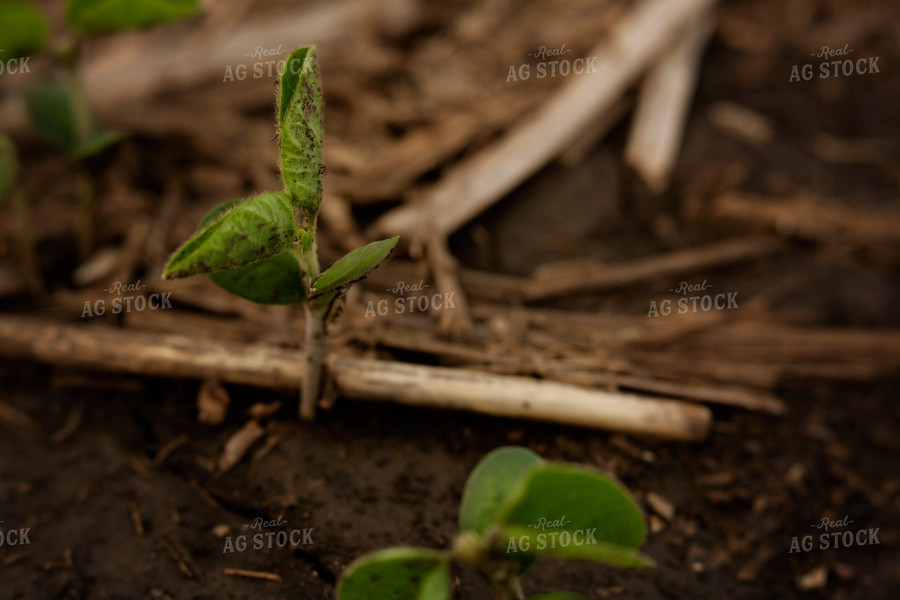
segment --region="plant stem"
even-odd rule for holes
[[[81,178],[79,195],[80,199],[77,223],[77,242],[79,257],[82,260],[86,260],[93,244],[93,234],[96,209],[95,194],[93,176],[90,172],[85,171]]]
[[[89,142],[92,134],[92,114],[83,88],[79,78],[78,65],[81,48],[80,40],[75,40],[66,44],[56,58],[62,69],[65,84],[71,97],[76,139],[78,148]],[[94,225],[96,209],[95,194],[95,187],[92,173],[87,168],[81,182],[80,199],[77,225],[78,247],[80,259],[85,260],[90,252],[93,242]]]
[[[319,397],[325,353],[325,321],[326,311],[307,302],[305,305],[306,317],[305,346],[305,368],[301,391],[300,410],[301,420],[310,421],[314,420],[316,407]]]
[[[525,600],[525,596],[518,577],[512,576],[510,578],[504,581],[496,582],[495,589],[495,593],[497,600]]]
[[[299,413],[302,420],[310,421],[314,420],[316,407],[319,397],[325,353],[325,321],[330,305],[307,301],[305,305],[306,317],[305,344],[305,367],[300,400]],[[300,244],[294,248],[293,253],[299,264],[305,289],[308,294],[319,275],[320,270],[315,239],[317,220],[316,215],[295,214],[298,226],[302,231]]]
[[[36,258],[33,238],[30,223],[28,204],[24,194],[20,189],[13,192],[13,203],[19,227],[19,241],[22,258],[22,268],[29,288],[33,296],[38,297],[42,296],[45,290]]]

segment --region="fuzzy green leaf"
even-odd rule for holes
[[[314,290],[310,297],[314,298],[343,288],[361,279],[377,267],[379,263],[389,256],[400,238],[396,236],[388,239],[370,243],[365,246],[355,249],[336,261],[316,279],[313,285]]]
[[[201,11],[199,0],[69,0],[67,18],[75,30],[82,35],[97,35],[167,23],[194,16]]]
[[[250,301],[262,304],[288,305],[303,302],[305,298],[305,290],[302,279],[303,274],[296,259],[289,253],[284,253],[248,265],[207,274],[212,281],[230,293]],[[226,212],[245,201],[245,199],[234,199],[220,204],[208,212],[195,231],[199,232],[220,218]]]
[[[48,24],[38,9],[29,2],[18,0],[0,1],[0,60],[5,63],[8,59],[28,56],[39,51],[45,46],[48,35]]]
[[[34,127],[42,137],[55,146],[66,151],[72,159],[79,160],[96,154],[122,139],[122,134],[115,132],[102,132],[95,116],[84,110],[80,118],[75,93],[61,81],[51,80],[34,86],[26,95],[26,106],[29,117]]]
[[[585,549],[589,540],[602,544],[622,547],[626,549],[637,549],[642,543],[646,534],[642,513],[625,489],[611,478],[588,468],[565,465],[542,465],[527,471],[499,513],[499,522],[505,527],[529,532],[531,553],[584,558],[592,560],[602,560],[605,552],[612,558],[616,549]],[[565,535],[566,548],[549,549],[551,534]],[[575,532],[580,532],[581,546],[576,540]],[[540,534],[545,536],[541,544]]]
[[[19,164],[15,146],[12,140],[6,135],[0,134],[0,201],[12,193],[17,183],[19,168]]]
[[[300,303],[306,300],[301,271],[295,258],[289,253],[285,253],[248,265],[208,274],[209,278],[216,284],[232,294],[253,302],[262,304],[289,305]]]
[[[290,198],[285,192],[262,194],[253,198],[237,202],[231,202],[201,229],[174,254],[162,276],[167,279],[227,270],[277,256],[290,249],[295,242],[297,235]]]
[[[287,60],[282,73],[277,97],[278,103],[277,113],[281,144],[281,168],[284,184],[296,203],[311,215],[317,214],[322,195],[322,176],[325,170],[323,152],[323,104],[316,51],[316,47],[303,47],[294,51]]]
[[[447,600],[450,596],[450,576],[448,563],[435,551],[412,548],[392,548],[369,555],[357,560],[348,567],[339,584],[337,594],[338,600]]]
[[[461,531],[473,531],[482,535],[497,520],[498,514],[512,492],[516,489],[516,483],[528,470],[544,463],[540,456],[530,450],[520,447],[502,447],[491,452],[478,463],[469,476],[464,489],[460,506],[459,527]]]

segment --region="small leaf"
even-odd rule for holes
[[[31,122],[40,135],[53,145],[66,151],[72,159],[79,160],[96,154],[122,139],[123,135],[117,132],[101,132],[96,117],[86,110],[82,110],[80,117],[76,93],[60,81],[52,80],[34,86],[26,95],[26,106]]]
[[[13,191],[17,183],[19,168],[19,164],[15,146],[12,140],[6,135],[0,134],[0,202]]]
[[[0,60],[5,63],[8,59],[28,56],[39,51],[45,46],[48,35],[48,24],[38,9],[29,2],[17,0],[0,2]]]
[[[580,546],[592,542],[635,549],[642,545],[646,532],[641,511],[624,488],[614,480],[596,471],[579,466],[557,465],[541,465],[528,471],[517,485],[517,490],[509,496],[499,515],[499,521],[507,528],[520,528],[529,533],[531,553],[561,555],[549,546],[551,537],[566,536],[567,543],[563,553],[578,553]],[[599,552],[586,550],[584,558],[601,560]],[[577,541],[576,532],[580,532],[581,544]]]
[[[283,253],[271,258],[262,260],[248,265],[208,274],[209,278],[220,287],[233,294],[250,301],[262,304],[291,305],[305,301],[305,290],[302,279],[303,274],[296,259],[289,253]],[[226,212],[246,200],[236,199],[222,203],[210,210],[197,227],[197,233],[217,220]]]
[[[70,151],[70,157],[76,160],[81,160],[98,154],[121,141],[126,135],[122,132],[116,131],[106,131],[96,133],[86,142],[80,144]]]
[[[281,164],[282,176],[285,186],[299,206],[312,215],[316,214],[322,197],[322,176],[325,170],[323,152],[323,117],[322,96],[316,51],[316,47],[303,47],[294,51],[286,61],[281,77],[278,94],[278,123],[281,140]]]
[[[365,246],[353,250],[335,262],[315,280],[313,284],[314,290],[310,297],[316,297],[337,290],[363,278],[391,253],[398,242],[400,237],[396,236],[391,238],[370,243]]]
[[[69,0],[67,18],[75,30],[82,35],[95,35],[168,23],[194,16],[201,11],[199,0]]]
[[[569,592],[552,592],[530,597],[528,600],[588,600],[586,597],[580,594]]]
[[[254,198],[236,202],[231,202],[179,249],[172,257],[163,275],[167,279],[226,270],[274,257],[290,249],[297,237],[290,197],[284,192],[262,194]]]
[[[337,596],[338,600],[447,600],[450,596],[450,581],[449,566],[439,553],[434,551],[414,548],[392,548],[369,555],[355,561],[347,568],[338,586]]]
[[[250,301],[262,304],[289,305],[300,303],[306,300],[301,272],[297,260],[289,253],[284,253],[268,259],[223,271],[214,272],[208,275],[212,281],[230,293]]]
[[[545,463],[538,455],[530,450],[520,447],[502,447],[491,452],[478,463],[469,476],[464,489],[460,506],[459,527],[461,531],[474,531],[482,535],[497,520],[499,512],[511,493],[516,489],[517,482],[529,469]]]
[[[26,106],[31,122],[41,136],[55,146],[68,151],[78,146],[79,142],[78,128],[76,123],[74,102],[67,88],[60,82],[54,80],[41,83],[29,90],[26,96]],[[93,130],[95,126],[91,123],[87,125],[88,131]]]
[[[505,545],[507,550],[515,547],[518,552],[526,552],[532,555],[574,560],[586,560],[615,566],[640,568],[654,566],[654,561],[634,548],[600,542],[588,544],[584,542],[591,536],[585,530],[580,531],[580,539],[573,539],[573,531],[536,532],[532,529],[520,527],[503,527],[499,537],[498,546]],[[526,543],[529,551],[521,550]]]

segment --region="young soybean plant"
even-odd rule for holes
[[[238,296],[257,303],[286,305],[303,304],[306,312],[306,365],[301,392],[300,415],[305,420],[313,420],[319,392],[324,354],[325,322],[339,295],[354,282],[364,277],[392,252],[398,241],[397,237],[371,243],[352,251],[321,272],[317,256],[316,239],[317,214],[322,197],[323,155],[323,104],[315,47],[303,47],[294,51],[284,65],[278,89],[276,118],[280,139],[281,171],[284,189],[276,192],[266,192],[250,198],[229,201],[213,209],[201,222],[192,238],[175,252],[163,274],[165,279],[207,274],[217,285]]]
[[[33,239],[31,233],[28,205],[23,192],[18,187],[18,180],[20,167],[17,153],[14,143],[8,136],[0,134],[0,206],[7,197],[11,198],[18,225],[18,238],[21,256],[21,269],[26,279],[28,286],[35,297],[39,296],[44,293],[44,288],[35,254]]]
[[[642,513],[624,488],[612,479],[594,470],[579,466],[548,463],[531,451],[521,447],[503,447],[492,452],[482,459],[470,475],[464,489],[459,516],[460,532],[449,552],[405,547],[386,549],[358,559],[347,568],[338,586],[337,600],[448,600],[451,595],[451,566],[462,566],[474,569],[490,582],[498,600],[525,600],[520,579],[536,558],[545,557],[592,561],[621,567],[649,567],[653,561],[638,551],[646,534]],[[583,595],[567,592],[552,592],[533,597],[528,600],[584,600]]]
[[[89,105],[78,76],[81,49],[85,40],[107,34],[166,23],[197,15],[200,11],[199,0],[68,0],[66,18],[73,32],[62,37],[55,45],[53,55],[59,76],[41,82],[28,90],[25,96],[26,109],[33,128],[50,143],[65,152],[73,162],[82,163],[121,140],[125,135],[115,131],[103,131]],[[18,70],[28,72],[27,59],[43,50],[47,40],[49,27],[41,12],[26,0],[1,0],[0,5],[0,62],[16,59],[20,60]],[[95,206],[93,176],[87,169],[80,183],[80,206],[77,230],[79,250],[82,257],[86,257],[92,243]]]

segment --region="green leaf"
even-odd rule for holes
[[[209,225],[218,220],[228,211],[238,206],[247,202],[247,198],[237,198],[223,202],[211,209],[204,217],[198,225],[195,231],[195,234],[206,228]]]
[[[584,560],[622,567],[653,567],[654,561],[634,548],[601,542],[589,544],[585,542],[589,537],[586,531],[582,530],[580,537],[573,538],[573,531],[536,532],[532,529],[520,527],[502,527],[498,541],[498,547],[502,546],[510,554],[528,553],[534,556],[552,557],[570,560]],[[528,551],[522,549],[527,544]]]
[[[19,168],[19,164],[15,146],[12,140],[6,135],[0,134],[0,202],[13,191],[17,183]]]
[[[499,514],[499,521],[504,527],[529,538],[530,552],[537,555],[547,555],[594,560],[619,564],[621,560],[630,560],[616,548],[608,548],[601,545],[637,549],[642,543],[646,534],[642,513],[625,489],[610,477],[585,467],[562,465],[542,465],[529,470],[520,480],[514,493],[510,494]],[[591,542],[596,542],[597,548],[590,548]],[[642,558],[638,562],[647,563]]]
[[[301,271],[297,260],[289,253],[284,253],[274,257],[247,265],[208,274],[212,281],[230,293],[250,301],[262,304],[289,305],[300,303],[306,300]]]
[[[588,600],[586,597],[580,594],[569,592],[552,592],[530,597],[528,600]]]
[[[122,132],[112,130],[110,131],[96,132],[89,140],[74,147],[69,153],[71,158],[75,160],[81,160],[98,154],[121,141],[126,135]]]
[[[31,122],[39,134],[53,145],[68,151],[78,146],[80,142],[75,114],[75,104],[66,86],[59,81],[51,80],[39,84],[28,91],[26,95],[26,107]],[[88,131],[95,129],[95,124],[89,123],[86,127]]]
[[[254,198],[236,202],[230,202],[226,208],[221,210],[173,255],[163,275],[166,279],[227,270],[277,256],[290,249],[296,240],[297,232],[294,224],[293,209],[289,195],[283,192],[264,193]]]
[[[228,292],[250,301],[262,304],[290,305],[305,301],[305,290],[302,279],[303,274],[296,259],[289,253],[283,253],[248,265],[208,274],[210,279]],[[247,199],[235,199],[222,203],[210,210],[197,227],[196,232],[200,232],[209,225],[222,217],[224,213],[245,202]]]
[[[478,463],[469,476],[464,489],[460,506],[459,527],[461,531],[472,531],[482,534],[497,521],[499,512],[511,493],[516,489],[516,483],[528,470],[544,463],[538,455],[530,450],[520,447],[502,447],[491,452]]]
[[[26,94],[26,106],[29,117],[34,127],[42,137],[55,146],[66,151],[72,159],[78,160],[96,154],[121,140],[123,135],[117,132],[102,132],[94,115],[84,108],[79,110],[78,92],[74,91],[62,82],[50,79],[35,86]]]
[[[322,176],[325,170],[323,152],[323,104],[318,65],[315,47],[303,47],[294,51],[286,61],[279,84],[277,113],[281,144],[281,171],[285,186],[299,206],[312,215],[317,214],[322,195]]]
[[[316,279],[313,284],[314,291],[311,296],[312,298],[337,290],[363,278],[391,253],[398,242],[400,237],[396,236],[391,238],[367,244],[367,245],[353,250],[335,262]]]
[[[201,11],[199,0],[69,0],[67,18],[75,30],[82,35],[96,35],[168,23],[194,16]]]
[[[0,58],[5,64],[8,59],[28,56],[39,51],[45,46],[48,35],[48,24],[38,9],[29,2],[16,0],[0,2]]]
[[[434,551],[414,548],[392,548],[363,557],[350,565],[345,572],[338,586],[337,595],[338,600],[447,600],[450,596],[450,579],[449,566],[439,553]]]

